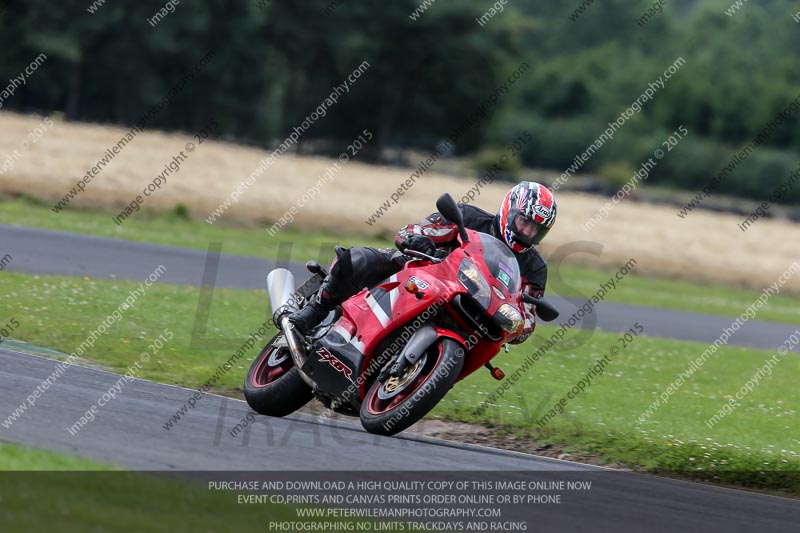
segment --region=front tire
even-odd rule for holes
[[[441,338],[427,350],[415,365],[408,369],[400,379],[391,378],[383,382],[375,381],[367,392],[360,409],[360,417],[363,427],[370,433],[388,436],[403,431],[425,416],[445,395],[457,380],[463,366],[465,355],[464,346],[450,338]]]
[[[278,417],[283,417],[296,411],[309,402],[313,397],[313,392],[307,383],[303,380],[294,364],[285,342],[283,333],[279,333],[271,339],[261,351],[252,364],[245,379],[244,386],[244,396],[249,406],[255,411],[263,415]]]

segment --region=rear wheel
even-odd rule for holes
[[[360,419],[365,429],[371,433],[383,435],[393,435],[409,427],[426,415],[445,395],[457,380],[464,362],[465,352],[461,344],[449,338],[442,338],[432,345],[415,364],[410,366],[401,378],[391,377],[383,382],[375,381],[368,391],[360,409]]]
[[[279,333],[269,341],[252,364],[245,380],[244,387],[244,395],[247,402],[253,410],[263,415],[280,417],[290,414],[303,406],[311,400],[313,396],[312,390],[303,380],[293,362],[283,333]]]

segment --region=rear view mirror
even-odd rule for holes
[[[469,239],[464,226],[463,217],[462,213],[458,206],[449,193],[444,193],[436,200],[436,206],[439,213],[447,219],[457,224],[459,228],[459,232],[462,242],[467,243]]]

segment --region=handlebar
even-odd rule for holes
[[[444,261],[444,259],[437,258],[423,253],[415,250],[407,249],[402,253],[409,255],[420,258],[428,260],[434,263],[440,263]]]
[[[535,313],[543,320],[547,322],[555,320],[559,315],[559,311],[550,303],[542,298],[540,299],[535,298],[527,294],[523,294],[522,298],[523,302],[533,304],[535,305]]]

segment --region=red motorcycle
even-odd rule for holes
[[[489,361],[499,353],[504,343],[523,327],[523,302],[534,303],[537,316],[546,321],[554,320],[559,314],[548,302],[522,294],[519,266],[511,250],[500,239],[464,228],[461,211],[449,194],[442,195],[436,202],[439,213],[459,226],[460,245],[443,259],[410,250],[405,253],[416,258],[406,263],[403,270],[371,288],[363,290],[332,311],[306,339],[297,333],[287,317],[315,293],[327,273],[315,261],[305,266],[314,274],[298,291],[290,271],[280,268],[272,270],[267,279],[274,320],[281,330],[259,353],[245,378],[244,393],[248,404],[259,414],[282,417],[300,408],[314,397],[338,413],[360,417],[363,427],[372,434],[393,435],[409,427],[430,411],[455,383],[485,365],[499,381],[505,375]]]

